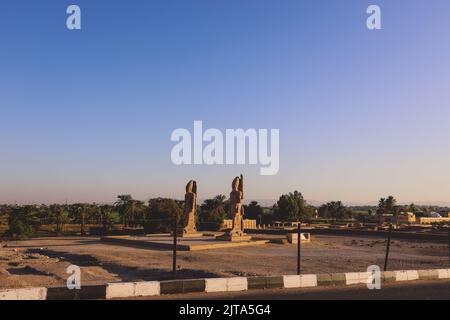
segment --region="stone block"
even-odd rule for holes
[[[385,271],[387,272],[382,272],[382,282],[389,283],[389,282],[393,282],[397,281],[396,278],[396,272],[394,271]]]
[[[233,278],[228,278],[227,281],[227,291],[243,291],[248,290],[248,283],[247,278],[243,277],[235,277]]]
[[[182,281],[176,280],[172,280],[174,281],[161,281],[160,284],[160,292],[162,295],[167,294],[176,294],[183,293],[183,285]]]
[[[329,286],[333,285],[332,277],[331,274],[318,274],[317,277],[317,282],[318,286]]]
[[[143,297],[160,295],[160,283],[157,281],[152,281],[150,282],[140,282],[136,283],[135,288],[135,296],[138,297],[142,296]]]
[[[107,285],[95,285],[93,286],[82,286],[80,290],[75,289],[71,290],[66,287],[53,287],[47,289],[47,300],[84,300],[105,299],[106,297]]]
[[[437,270],[438,274],[438,279],[449,279],[450,277],[450,273],[448,269],[439,269]]]
[[[121,298],[134,297],[135,295],[135,283],[111,283],[107,285],[106,290],[106,299]]]
[[[317,275],[301,275],[300,278],[300,286],[303,288],[313,287],[317,287],[318,285]]]
[[[435,280],[439,279],[439,274],[437,270],[418,270],[418,276],[420,280]]]
[[[265,277],[249,277],[248,279],[247,277],[248,284],[248,288],[249,290],[256,289],[265,289],[267,284],[267,281]]]
[[[301,276],[299,275],[294,275],[290,276],[283,276],[283,284],[284,288],[300,288],[301,286]]]
[[[336,274],[331,274],[331,278],[332,278],[333,285],[345,285],[346,283],[346,277],[345,273],[334,273]]]
[[[47,296],[47,289],[42,287],[38,287],[40,288],[34,288],[14,289],[0,290],[0,300],[46,300]]]
[[[267,277],[267,288],[274,288],[274,289],[278,288],[283,288],[284,283],[283,281],[283,277],[281,276],[270,276],[272,277]]]
[[[219,278],[213,279],[215,278],[211,279],[205,279],[205,292],[224,292],[228,291],[228,284],[227,286],[228,280],[225,278]]]
[[[199,279],[201,280],[184,280],[182,281],[183,289],[183,293],[203,292],[205,292],[205,280],[203,279]]]
[[[294,244],[298,244],[298,233],[288,233],[286,236],[287,239],[289,243]],[[310,242],[311,240],[311,238],[310,233],[301,233],[301,241],[304,242]]]
[[[404,270],[400,271],[396,271],[396,281],[409,281],[418,280],[419,278],[418,272],[415,270]]]

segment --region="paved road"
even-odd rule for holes
[[[298,289],[282,289],[256,290],[234,293],[214,293],[206,294],[202,293],[194,294],[172,295],[162,296],[151,298],[137,298],[143,300],[147,299],[156,300],[235,300],[365,300],[372,299],[377,300],[381,299],[420,300],[429,299],[450,300],[450,281],[441,280],[439,281],[421,281],[390,284],[385,284],[381,290],[369,290],[364,286],[320,287],[322,288]]]

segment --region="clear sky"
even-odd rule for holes
[[[128,193],[142,200],[157,196],[182,198],[186,182],[193,178],[198,181],[200,198],[229,193],[233,176],[246,174],[246,199],[276,199],[281,194],[298,189],[307,199],[321,201],[336,200],[365,203],[392,194],[401,202],[450,202],[450,2],[446,0],[344,0],[117,0],[111,1],[95,0],[7,0],[0,4],[0,202],[112,202],[117,194]],[[178,128],[192,128],[194,120],[202,120],[206,128],[280,128],[280,174],[273,176],[259,176],[259,166],[175,167],[170,160],[172,130]],[[376,3],[382,7],[382,31],[369,31],[366,27],[366,7]],[[75,3],[82,8],[82,31],[66,30],[66,7]]]

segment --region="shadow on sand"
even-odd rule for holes
[[[44,249],[45,250],[35,249],[30,249],[25,253],[38,253],[53,258],[63,259],[71,264],[81,267],[100,267],[108,272],[108,273],[115,274],[124,282],[148,281],[152,281],[173,280],[172,271],[168,265],[168,269],[149,268],[131,267],[107,261],[102,261],[92,255],[61,252]],[[217,274],[201,270],[189,269],[179,269],[177,272],[177,279],[187,279],[210,278],[214,278],[218,276]]]

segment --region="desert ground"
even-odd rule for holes
[[[82,285],[104,284],[108,282],[166,280],[172,278],[172,252],[168,250],[129,247],[105,243],[94,237],[66,237],[64,238],[40,238],[31,240],[2,242],[0,250],[0,288],[11,288],[37,286],[58,286],[65,285],[67,277],[66,270],[69,265],[79,265],[82,270]],[[268,244],[259,246],[178,253],[178,278],[197,278],[296,274],[297,245]],[[385,239],[372,237],[357,237],[316,235],[312,237],[312,243],[302,244],[302,273],[331,273],[365,271],[369,265],[378,265],[383,268],[386,244]],[[392,240],[389,270],[443,268],[449,268],[448,244],[435,242]],[[277,236],[260,235],[265,238]]]

